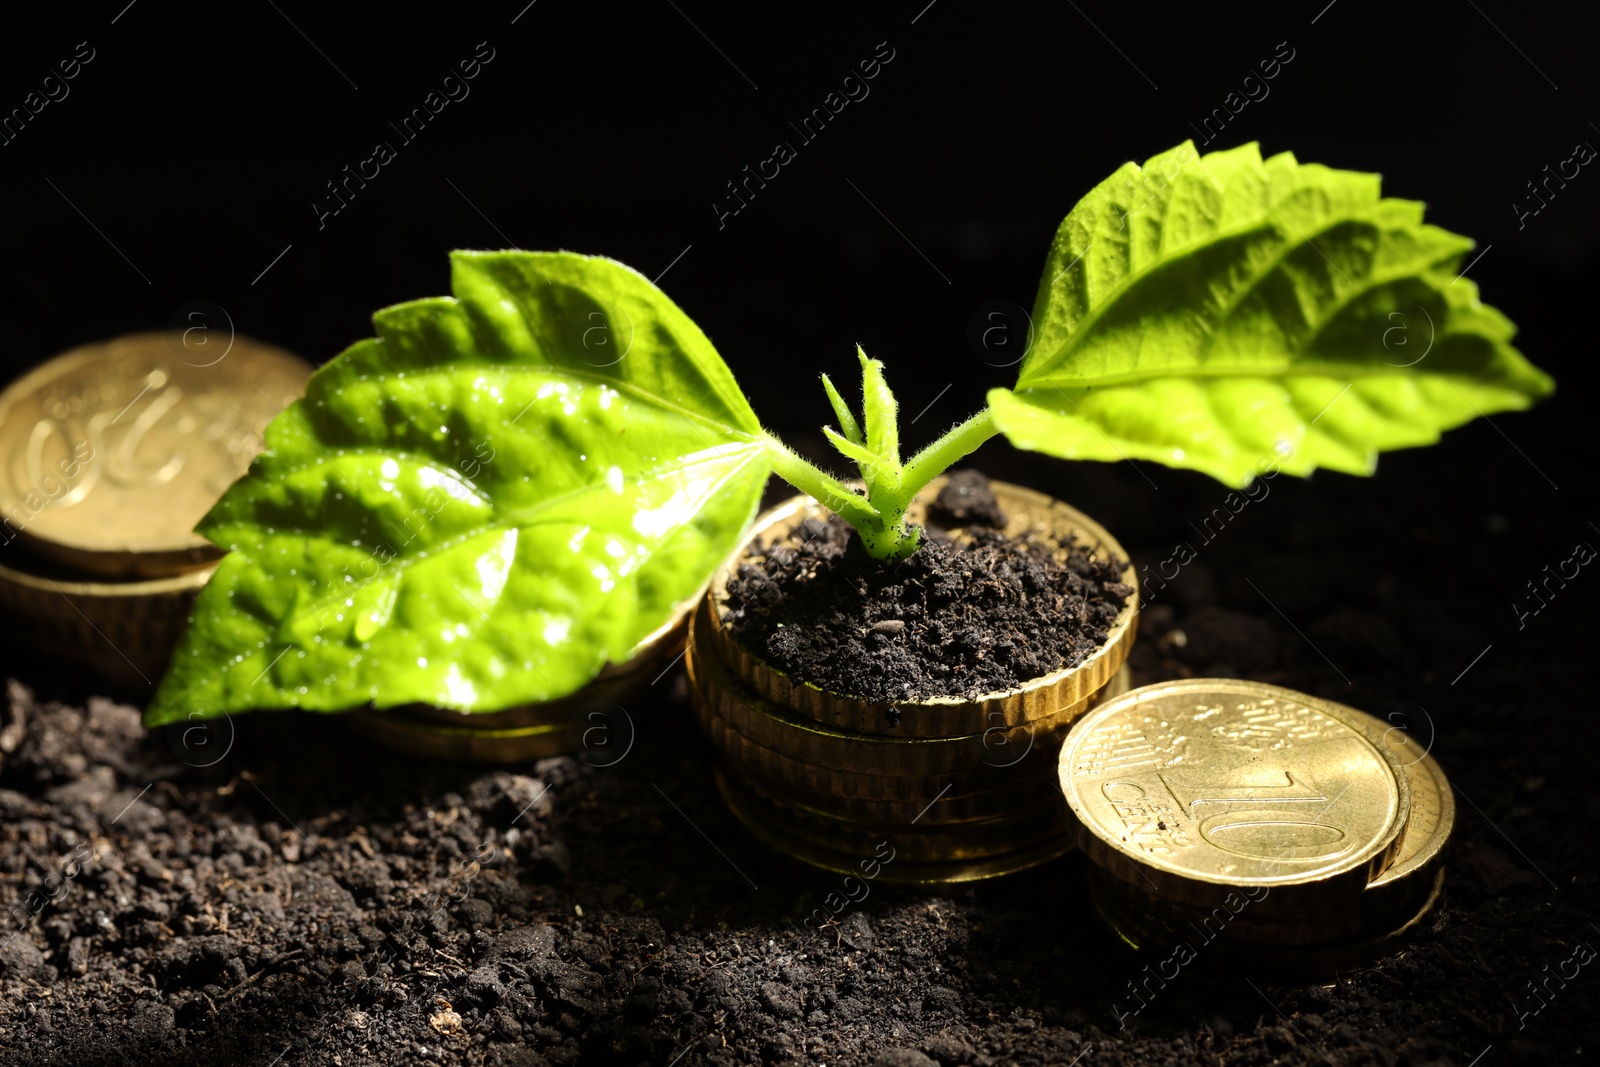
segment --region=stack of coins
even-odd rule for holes
[[[221,552],[192,529],[262,448],[262,431],[275,414],[301,395],[312,368],[288,352],[214,330],[192,330],[142,334],[75,349],[38,367],[0,393],[0,609],[7,635],[25,646],[87,667],[113,683],[144,689],[158,678],[185,624],[194,598],[209,577]]]
[[[755,835],[785,852],[824,869],[856,874],[902,883],[934,885],[998,876],[1048,860],[1071,848],[1068,814],[1059,792],[1055,765],[1066,729],[1092,706],[1127,689],[1126,658],[1136,630],[1137,596],[1131,597],[1104,644],[1088,661],[1035,680],[1019,689],[967,699],[945,698],[889,704],[858,699],[801,682],[767,664],[740,643],[722,623],[720,606],[726,596],[726,568],[691,622],[687,659],[691,693],[700,723],[719,753],[718,785],[731,810]],[[1063,544],[1070,536],[1106,558],[1127,558],[1107,533],[1082,514],[1032,491],[994,482],[998,502],[1010,518],[1005,532],[1044,534]],[[807,518],[826,515],[810,498],[797,498],[762,517],[750,538],[782,538]],[[943,482],[934,483],[923,497],[930,500]],[[921,518],[921,505],[914,505],[910,518]],[[1133,585],[1131,566],[1122,580]]]
[[[1450,785],[1436,762],[1399,728],[1360,711],[1279,687],[1238,680],[1197,679],[1146,686],[1104,703],[1072,729],[1060,755],[1060,781],[1091,869],[1091,887],[1099,912],[1128,943],[1185,953],[1186,958],[1299,974],[1319,974],[1360,965],[1389,951],[1431,910],[1442,888],[1444,851],[1454,823]]]

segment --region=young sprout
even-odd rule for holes
[[[852,523],[869,555],[885,561],[904,559],[920,546],[920,527],[906,524],[905,513],[920,490],[999,431],[987,409],[953,427],[903,464],[900,458],[897,402],[886,381],[883,364],[856,347],[862,370],[862,418],[858,421],[826,373],[820,377],[841,428],[823,427],[823,432],[838,451],[856,464],[865,490],[864,497],[803,458],[770,434],[766,435],[774,472]]]
[[[902,462],[896,403],[880,363],[863,353],[860,412],[822,378],[838,424],[824,432],[860,474],[860,492],[794,453],[761,425],[728,365],[690,318],[645,277],[612,260],[569,253],[459,252],[451,256],[453,295],[389,307],[373,316],[377,334],[329,361],[265,433],[267,449],[197,527],[228,553],[208,582],[145,721],[153,725],[267,707],[336,711],[417,703],[482,712],[568,696],[632,652],[695,595],[741,541],[773,472],[853,523],[867,552],[889,562],[916,552],[921,532],[906,522],[907,506],[928,482],[997,433],[1016,447],[1074,460],[1143,460],[1196,469],[1240,489],[1260,472],[1372,474],[1380,451],[1425,444],[1479,415],[1526,408],[1554,387],[1511,343],[1515,328],[1460,273],[1473,242],[1422,221],[1421,203],[1382,197],[1378,177],[1261,155],[1254,144],[1201,155],[1187,143],[1137,165],[1129,162],[1088,193],[1062,222],[1048,255],[1015,385],[988,391],[984,408]],[[1390,348],[1398,323],[1428,324],[1422,356]]]

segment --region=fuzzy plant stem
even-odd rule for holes
[[[774,473],[850,522],[860,536],[862,544],[873,558],[889,561],[907,558],[921,544],[920,528],[904,523],[905,511],[922,487],[999,432],[987,408],[952,428],[906,463],[899,476],[886,482],[868,477],[869,495],[865,498],[805,459],[769,434],[767,438]]]

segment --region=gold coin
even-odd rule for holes
[[[1367,713],[1335,703],[1346,719],[1362,730],[1375,746],[1390,752],[1399,763],[1410,794],[1410,813],[1398,851],[1390,863],[1344,912],[1322,911],[1309,922],[1257,921],[1257,916],[1246,913],[1235,927],[1236,939],[1264,946],[1310,945],[1340,940],[1362,941],[1387,934],[1399,921],[1420,919],[1417,904],[1438,895],[1446,848],[1453,829],[1455,809],[1451,787],[1440,765],[1403,731]]]
[[[727,604],[727,582],[756,541],[780,539],[809,518],[825,518],[829,513],[810,497],[796,496],[760,516],[727,565],[714,575],[710,591],[711,621],[704,631],[705,643],[745,683],[762,696],[799,717],[854,732],[905,738],[973,735],[1063,715],[1101,689],[1116,674],[1130,654],[1137,628],[1138,594],[1130,595],[1100,648],[1075,667],[1059,669],[1014,689],[968,698],[945,697],[897,702],[867,701],[802,682],[773,667],[738,641],[721,620]],[[1105,529],[1078,510],[1035,491],[999,481],[990,484],[1008,519],[1004,532],[1011,537],[1033,536],[1049,543],[1077,542],[1099,558],[1129,560],[1127,554]],[[927,502],[935,499],[946,479],[941,476],[922,490],[907,512],[909,521],[922,522]],[[1137,591],[1137,576],[1130,562],[1120,580]]]
[[[703,607],[689,624],[696,629],[689,671],[698,695],[724,722],[753,743],[801,762],[859,774],[924,777],[962,773],[986,764],[1027,769],[1050,765],[1068,726],[1088,707],[1088,697],[1048,719],[957,737],[892,737],[854,733],[796,716],[764,698],[734,677],[714,656],[701,654],[708,645],[700,636],[709,623],[709,611]]]
[[[1049,838],[1065,835],[1068,828],[1067,814],[1059,803],[1043,802],[1001,816],[955,824],[877,824],[843,818],[813,809],[781,804],[734,773],[721,772],[723,793],[740,795],[744,807],[764,809],[769,820],[781,824],[791,836],[834,851],[866,854],[878,841],[889,840],[901,856],[917,862],[942,862],[983,859],[1023,849]]]
[[[1351,724],[1362,730],[1374,745],[1390,749],[1398,758],[1410,790],[1411,812],[1398,852],[1387,868],[1344,908],[1324,908],[1310,914],[1272,915],[1238,900],[1237,911],[1221,907],[1206,909],[1166,900],[1146,885],[1118,883],[1116,907],[1125,920],[1172,941],[1203,941],[1249,947],[1252,952],[1346,944],[1365,944],[1375,937],[1385,936],[1398,924],[1421,918],[1417,904],[1437,895],[1445,847],[1453,827],[1454,805],[1449,784],[1438,764],[1394,726],[1358,710],[1336,705]]]
[[[280,349],[238,337],[220,355],[185,349],[183,333],[144,333],[75,349],[36,368],[0,394],[0,537],[25,543],[34,553],[90,576],[116,578],[167,577],[220,558],[221,551],[191,531],[229,485],[241,475],[262,447],[261,435],[268,422],[302,394],[311,369],[304,361]]]
[[[1410,902],[1428,893],[1438,871],[1442,868],[1447,845],[1454,828],[1455,810],[1452,788],[1440,764],[1402,732],[1376,717],[1352,710],[1367,726],[1368,735],[1376,744],[1388,748],[1400,762],[1410,787],[1411,810],[1401,847],[1393,862],[1370,883],[1362,896],[1363,909],[1386,916],[1405,909]]]
[[[1445,850],[1456,823],[1456,799],[1442,765],[1404,733],[1380,718],[1350,708],[1352,715],[1366,725],[1366,736],[1395,755],[1411,785],[1411,816],[1393,863],[1367,885],[1359,905],[1365,931],[1390,928],[1398,917],[1422,917],[1438,894],[1445,870]],[[1419,901],[1427,901],[1420,912],[1415,908]]]
[[[1066,810],[1055,776],[1047,771],[1002,777],[998,782],[986,783],[986,788],[954,787],[909,801],[841,797],[827,792],[813,791],[769,777],[760,779],[758,790],[784,806],[804,808],[846,819],[876,824],[903,825],[916,821],[920,824],[939,825],[977,821],[1006,815],[1027,807],[1047,805]]]
[[[1066,816],[1066,807],[1057,790],[1052,797],[1042,777],[1018,778],[1015,782],[978,793],[958,797],[953,789],[920,805],[850,800],[801,791],[747,771],[725,759],[722,763],[744,789],[759,796],[771,806],[795,813],[798,818],[821,824],[840,825],[886,831],[973,830],[1019,817],[1048,816],[1052,819]],[[970,801],[983,800],[983,810],[973,810]]]
[[[721,719],[704,699],[693,700],[694,714],[715,748],[748,774],[756,774],[781,785],[827,797],[915,806],[915,812],[941,798],[964,797],[1011,788],[1019,782],[1019,768],[985,764],[964,773],[911,776],[907,774],[859,774],[809,763],[759,745]],[[696,693],[695,675],[699,660],[692,652],[688,658],[691,694]]]
[[[806,763],[754,744],[710,710],[702,699],[691,702],[701,727],[716,749],[736,764],[762,776],[810,792],[852,799],[928,804],[942,794],[948,797],[995,789],[1016,781],[1017,769],[982,766],[970,772],[930,776],[884,775],[862,774]]]
[[[541,725],[506,728],[449,725],[395,711],[382,712],[356,712],[344,717],[350,727],[363,736],[393,749],[413,755],[478,763],[516,763],[567,754],[570,746],[568,726],[566,720]]]
[[[1028,770],[989,764],[972,774],[942,779],[943,785],[927,784],[926,792],[907,799],[879,796],[843,796],[834,790],[838,776],[829,769],[790,765],[782,775],[761,774],[759,790],[784,802],[866,822],[904,824],[918,821],[928,824],[963,822],[1011,813],[1023,807],[1047,802],[1065,810],[1053,757],[1043,766]],[[1129,688],[1129,673],[1125,668],[1092,699],[1094,703],[1120,694]],[[777,754],[763,749],[761,758],[752,761],[752,766],[769,767],[783,762]],[[731,729],[719,721],[716,730]],[[746,753],[751,749],[735,746]]]
[[[727,806],[751,834],[764,843],[811,866],[868,881],[907,886],[935,887],[995,878],[1038,866],[1062,855],[1073,847],[1070,834],[1061,833],[1024,848],[980,859],[939,862],[917,862],[899,855],[887,838],[873,844],[871,853],[855,853],[819,846],[793,834],[765,808],[747,803],[742,795],[728,789],[725,775],[717,774],[717,784]]]
[[[1298,982],[1313,981],[1360,968],[1399,951],[1440,900],[1445,872],[1439,868],[1426,880],[1419,898],[1384,924],[1357,935],[1302,944],[1273,944],[1240,942],[1218,934],[1215,918],[1209,922],[1192,918],[1177,924],[1131,909],[1125,884],[1093,867],[1089,873],[1090,896],[1098,914],[1121,943],[1139,952],[1164,953],[1164,958],[1186,965],[1191,961],[1204,970],[1251,974],[1262,978]]]
[[[10,558],[12,566],[0,565],[0,622],[8,636],[26,647],[91,670],[103,679],[145,693],[159,679],[184,628],[196,596],[214,570],[214,565],[166,578],[118,582],[80,581],[55,572],[31,559]]]
[[[1079,827],[1078,842],[1091,861],[1126,883],[1172,903],[1210,908],[1241,898],[1241,890],[1268,890],[1250,907],[1254,918],[1305,917],[1324,907],[1349,908],[1398,851],[1410,811],[1410,790],[1403,770],[1389,751],[1374,744],[1347,709],[1275,686],[1236,680],[1197,679],[1142,687],[1097,708],[1074,726],[1060,754],[1061,785]]]

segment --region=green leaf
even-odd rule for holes
[[[884,461],[878,454],[840,434],[830,426],[822,427],[824,435],[843,455],[857,463],[864,476],[864,480],[871,481],[875,472],[882,468]]]
[[[884,471],[898,473],[900,462],[897,413],[898,409],[897,401],[887,383],[882,362],[868,357],[859,346],[857,350],[863,373],[863,407],[866,447],[882,459]]]
[[[1435,442],[1442,432],[1482,414],[1525,408],[1553,390],[1553,382],[1510,344],[1515,328],[1500,312],[1479,303],[1476,284],[1459,275],[1472,241],[1422,222],[1421,203],[1380,197],[1378,176],[1298,163],[1288,152],[1263,160],[1255,144],[1200,156],[1188,142],[1139,166],[1129,162],[1084,198],[1063,221],[1049,255],[1034,312],[1036,342],[1023,362],[1015,390],[996,389],[988,395],[996,424],[1016,446],[1074,459],[1141,458],[1201,470],[1237,487],[1271,468],[1305,475],[1318,467],[1371,474],[1379,451]]]
[[[423,702],[466,711],[485,711],[560,697],[586,684],[607,661],[619,662],[696,590],[730,551],[753,514],[770,465],[760,427],[720,356],[688,317],[642,276],[613,261],[569,253],[453,253],[451,298],[419,300],[376,313],[377,337],[356,344],[315,373],[304,397],[268,426],[265,451],[204,520],[199,531],[230,551],[196,603],[193,619],[146,717],[148,725],[257,708],[298,707],[322,711]]]
[[[840,424],[840,429],[846,439],[855,444],[863,444],[863,437],[859,425],[844,399],[826,374],[822,374],[821,379],[831,405]]]

